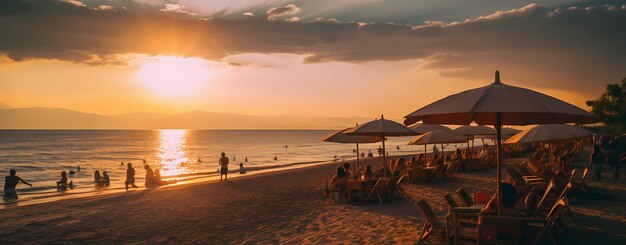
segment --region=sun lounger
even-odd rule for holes
[[[477,244],[528,244],[530,240],[529,237],[529,230],[527,218],[521,217],[498,216],[486,215],[481,215],[478,220],[477,231]],[[490,235],[489,239],[487,239],[487,235]],[[505,235],[507,236],[500,236]]]
[[[473,205],[473,201],[471,196],[462,188],[464,187],[461,187],[456,190],[456,193],[461,201],[462,205],[466,207],[472,206]]]

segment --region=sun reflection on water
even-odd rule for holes
[[[178,175],[186,172],[187,168],[186,164],[189,159],[185,156],[186,154],[185,150],[186,146],[185,142],[187,130],[169,130],[160,130],[160,138],[157,153],[161,169],[161,174],[164,176]]]

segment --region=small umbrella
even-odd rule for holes
[[[504,84],[500,80],[500,73],[496,71],[494,82],[490,85],[454,94],[419,109],[405,116],[405,125],[410,125],[420,121],[431,124],[444,124],[467,125],[474,122],[480,125],[494,125],[497,133],[497,155],[496,160],[497,164],[497,215],[501,214],[501,192],[500,188],[501,178],[501,145],[502,125],[521,125],[567,123],[590,123],[598,121],[598,117],[589,112],[568,103],[541,93],[527,89]]]
[[[357,159],[357,169],[359,164],[360,166],[359,159],[359,143],[374,143],[382,141],[383,139],[382,137],[374,136],[367,136],[349,135],[344,132],[348,131],[354,127],[346,128],[346,129],[335,132],[321,139],[321,140],[325,142],[344,143],[344,144],[349,143],[356,143]]]
[[[384,117],[381,113],[381,118],[368,122],[345,131],[346,134],[351,135],[370,136],[374,136],[384,138],[388,136],[408,136],[417,135],[420,134],[403,125],[394,121],[384,119]],[[382,141],[382,145],[383,149],[382,153],[383,155],[383,162],[387,163],[386,162],[386,156],[385,141]]]
[[[488,136],[492,135],[496,136],[496,130],[492,128],[480,125],[476,126],[464,125],[454,129],[455,132],[469,137],[467,138],[472,141],[471,146],[471,152],[473,156],[474,141],[474,138]],[[470,146],[468,141],[468,143],[468,149]],[[484,145],[484,140],[483,143]]]
[[[425,155],[426,153],[426,144],[433,144],[456,143],[463,143],[467,142],[467,137],[456,133],[451,130],[435,130],[416,137],[411,140],[408,144],[411,145],[425,145]]]

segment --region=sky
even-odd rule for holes
[[[313,117],[376,117],[382,113],[391,118],[398,118],[448,95],[492,83],[495,70],[500,70],[503,83],[525,87],[556,97],[586,109],[585,101],[601,96],[607,83],[616,83],[626,76],[626,1],[546,1],[444,0],[436,1],[406,0],[311,0],[307,1],[263,0],[191,0],[169,1],[145,0],[42,0],[32,1],[2,0],[0,7],[0,108],[53,107],[109,115],[137,112],[178,113],[199,110],[257,115],[278,115],[289,114]]]

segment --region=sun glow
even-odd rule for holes
[[[186,58],[167,56],[159,56],[142,64],[140,69],[137,72],[138,79],[148,87],[160,95],[171,97],[182,97],[190,95],[202,89],[206,84],[212,73],[211,68],[209,68],[205,61],[199,58]]]

